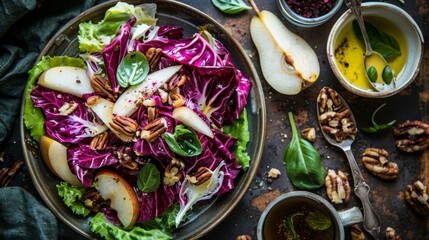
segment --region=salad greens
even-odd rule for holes
[[[133,52],[126,55],[119,65],[117,69],[116,75],[119,85],[124,88],[128,87],[129,85],[133,86],[139,84],[144,81],[149,72],[149,64],[145,56],[140,52]]]
[[[69,183],[65,182],[60,182],[62,183],[56,185],[58,191],[58,195],[63,198],[63,199],[65,203],[73,212],[74,213],[85,217],[89,215],[90,214],[90,210],[84,206],[84,205],[81,200],[83,195],[85,192],[85,188],[80,188],[72,186]]]
[[[197,135],[194,130],[183,125],[180,124],[175,126],[174,134],[168,133],[164,133],[162,137],[166,142],[171,150],[181,156],[185,156],[189,157],[196,156],[201,154],[202,148],[201,143]]]
[[[107,168],[117,172],[134,191],[138,200],[138,216],[134,227],[129,231],[122,229],[115,209],[105,202],[89,223],[92,230],[107,239],[134,239],[139,238],[172,239],[173,229],[186,219],[192,207],[196,202],[224,194],[234,188],[235,179],[243,168],[248,168],[250,159],[245,149],[250,137],[246,109],[248,96],[252,85],[250,81],[233,63],[229,52],[222,43],[206,31],[205,37],[210,36],[209,42],[199,32],[188,38],[183,38],[185,30],[181,27],[156,25],[156,4],[144,4],[137,7],[121,2],[107,10],[103,19],[98,23],[80,22],[78,38],[80,51],[77,58],[59,56],[45,57],[30,70],[24,113],[24,121],[32,136],[37,140],[46,135],[67,146],[67,160],[71,171],[88,188],[94,186],[94,177],[99,170]],[[106,87],[104,92],[95,91],[79,97],[38,85],[36,80],[44,71],[55,66],[72,66],[86,70],[89,82],[95,75]],[[115,105],[117,99],[130,86],[145,80],[146,75],[165,68],[180,65],[180,69],[174,77],[154,91],[142,89],[135,102],[151,101],[155,116],[150,119],[148,106],[140,103],[136,112],[130,116],[116,116],[109,104]],[[172,117],[175,106],[163,94],[180,94],[185,100],[185,106],[196,113],[210,127],[213,134],[212,138],[188,128]],[[86,191],[63,183],[58,185],[59,194],[73,211],[84,216],[88,215],[89,211],[82,202],[82,194]],[[133,133],[133,142],[122,142],[111,124],[114,120],[136,123],[135,130],[126,125],[123,130]],[[157,137],[150,141],[143,136],[152,132],[145,129],[155,118],[162,118],[163,137]],[[180,160],[184,165],[177,170],[176,180],[171,186],[164,183],[166,168],[171,169],[172,158]],[[103,111],[92,112],[86,102],[94,94],[103,99]],[[199,169],[205,169],[212,174],[211,178],[198,185],[190,182]],[[149,68],[146,56],[150,49],[159,51],[159,62]],[[73,104],[73,110],[66,114],[61,114],[57,109]],[[99,141],[98,136],[103,132],[103,148],[95,148],[93,142]],[[178,76],[185,76],[187,81],[180,85],[175,82]],[[138,170],[127,168],[126,161],[133,161]]]
[[[241,0],[211,0],[214,6],[215,6],[220,10],[225,13],[231,14],[235,14],[243,11],[251,9],[251,7],[247,5]]]
[[[289,111],[288,115],[292,131],[292,138],[289,144],[287,145],[284,156],[284,162],[288,176],[294,186],[301,189],[310,190],[317,189],[324,185],[324,181],[327,174],[321,163],[319,153],[311,143],[301,137],[298,132],[293,118],[293,114]]]
[[[159,188],[160,184],[160,174],[157,168],[154,164],[149,163],[145,163],[139,172],[138,175],[137,185],[140,190],[141,191],[145,193],[149,192],[153,192]]]

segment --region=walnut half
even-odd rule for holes
[[[363,232],[359,226],[360,225],[355,224],[350,226],[351,239],[354,240],[365,240],[366,238]]]
[[[334,203],[339,204],[343,203],[343,201],[348,202],[350,198],[351,189],[348,181],[348,177],[343,172],[339,170],[337,175],[334,170],[330,169],[329,168],[325,181],[326,190],[328,198]]]
[[[417,120],[415,121],[406,121],[395,126],[393,130],[394,134],[398,139],[396,143],[397,148],[402,151],[411,153],[412,152],[421,151],[429,147],[429,124]]]
[[[395,229],[391,228],[392,227],[387,227],[385,232],[386,236],[386,240],[401,240],[401,238],[398,234],[397,236]]]
[[[392,162],[389,162],[388,159],[389,154],[386,150],[377,148],[368,148],[364,150],[362,161],[363,165],[374,175],[387,180],[396,178],[399,173],[399,168],[397,164]]]
[[[429,215],[429,198],[427,189],[425,185],[420,181],[416,181],[415,183],[414,181],[414,187],[411,185],[407,185],[405,189],[405,198],[407,202],[411,205],[416,212],[422,215]]]

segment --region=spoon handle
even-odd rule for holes
[[[381,222],[380,219],[374,210],[369,200],[368,196],[370,189],[369,185],[366,183],[362,175],[350,148],[344,149],[344,150],[344,151],[349,162],[354,182],[354,191],[357,197],[358,196],[362,203],[364,215],[364,224],[363,222],[364,229],[374,237],[374,239],[379,239]]]
[[[366,55],[370,55],[373,52],[368,35],[366,29],[362,15],[361,10],[361,0],[345,0],[345,2],[347,6],[354,14],[358,23],[364,39],[366,50]]]

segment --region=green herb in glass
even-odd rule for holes
[[[396,120],[394,120],[388,123],[382,124],[377,124],[375,121],[375,116],[381,108],[382,108],[387,104],[383,104],[380,106],[373,112],[371,120],[373,125],[374,126],[363,128],[362,127],[362,131],[369,133],[375,133],[379,131],[380,130],[386,129],[392,127]]]
[[[225,13],[231,14],[235,14],[243,11],[251,9],[251,7],[247,5],[241,0],[211,0],[214,6],[215,6],[220,10]]]
[[[145,56],[145,55],[140,52],[133,52],[126,55],[119,65],[117,69],[116,77],[120,86],[125,88],[131,85],[135,85],[139,84],[145,80],[149,72],[149,65],[148,61]]]
[[[160,185],[160,181],[161,177],[160,178],[160,173],[155,165],[150,163],[146,163],[139,172],[137,176],[138,176],[137,183],[138,188],[143,192],[147,193],[156,191]]]
[[[311,212],[306,216],[305,221],[312,229],[322,231],[328,229],[331,225],[332,222],[331,221],[330,217],[320,211],[313,211],[315,212]]]
[[[297,213],[290,215],[287,219],[288,227],[291,231],[293,235],[292,238],[292,240],[300,240],[300,238],[298,234],[296,232],[293,221],[293,218],[297,216],[302,216],[305,214],[301,213]]]

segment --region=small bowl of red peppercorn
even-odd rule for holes
[[[343,4],[344,0],[308,0],[304,1],[300,0],[278,0],[278,5],[281,13],[287,20],[295,25],[302,27],[313,27],[318,26],[324,23],[337,13]]]

